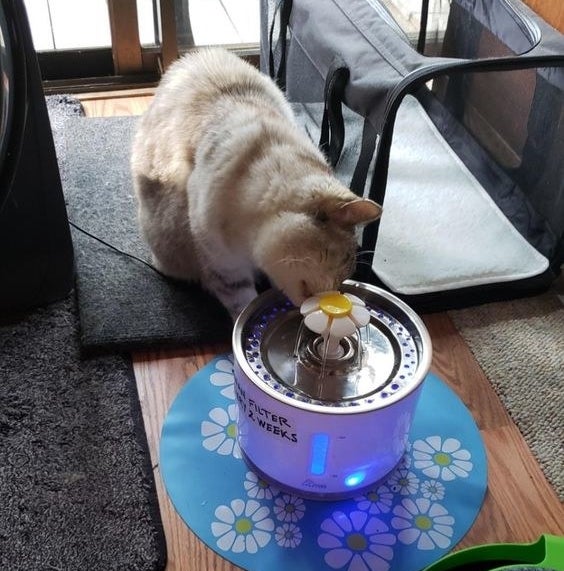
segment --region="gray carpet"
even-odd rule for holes
[[[166,551],[146,439],[130,360],[116,355],[82,360],[78,331],[78,318],[74,292],[67,299],[29,313],[16,321],[0,323],[0,569],[8,571],[81,570],[161,571],[165,565]]]
[[[185,346],[200,343],[226,342],[230,339],[232,324],[227,313],[217,300],[197,286],[165,279],[143,264],[116,251],[73,228],[73,232],[77,269],[77,285],[83,350],[97,352],[154,348],[158,346]],[[129,169],[130,143],[136,117],[91,118],[74,117],[66,121],[63,129],[54,128],[69,219],[81,228],[125,252],[150,262],[149,251],[138,231],[135,205]]]
[[[449,312],[451,317],[531,449],[559,497],[564,502],[564,306],[554,287],[549,292],[539,296],[511,301],[487,304],[482,306]]]
[[[14,325],[0,325],[0,493],[0,569],[19,571],[58,569],[156,571],[164,568],[165,551],[149,456],[130,363],[125,358],[112,356],[81,361],[75,300],[71,298],[36,311]]]

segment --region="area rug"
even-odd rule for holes
[[[166,550],[149,453],[130,359],[117,355],[85,359],[81,357],[78,312],[73,291],[67,299],[7,320],[0,318],[0,568],[11,571],[82,569],[86,570],[161,571],[166,564]],[[80,107],[63,96],[49,100],[52,123],[61,127],[69,113],[80,114]],[[66,115],[57,113],[64,106]]]
[[[171,345],[180,346],[202,343],[226,342],[230,338],[232,322],[226,311],[217,300],[197,286],[166,279],[139,261],[128,257],[126,252],[150,263],[149,251],[138,231],[136,210],[129,168],[129,150],[136,117],[91,118],[70,117],[61,128],[54,127],[62,180],[69,218],[72,223],[77,271],[77,286],[81,328],[81,344],[85,352],[112,352],[118,350],[137,350]],[[112,246],[125,253],[116,252]]]
[[[141,571],[161,571],[166,559],[164,540],[146,439],[131,366],[128,359],[117,355],[81,360],[75,299],[72,295],[68,299],[30,313],[15,324],[0,324],[0,568],[12,571],[90,569]]]
[[[426,378],[410,431],[407,451],[397,468],[369,491],[353,493],[349,500],[317,501],[296,496],[258,477],[243,461],[237,438],[237,408],[231,355],[221,355],[189,380],[174,401],[164,422],[160,446],[160,467],[167,490],[179,514],[197,536],[225,559],[249,571],[301,571],[341,569],[371,571],[418,571],[453,549],[471,526],[482,505],[487,483],[487,461],[481,436],[470,413],[452,390],[432,373]],[[296,429],[298,443],[303,435]]]
[[[449,312],[450,317],[470,348],[505,407],[523,435],[549,481],[563,502],[564,495],[564,306],[555,287],[548,292],[535,297],[496,303]]]

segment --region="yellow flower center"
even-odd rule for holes
[[[324,295],[320,298],[319,305],[320,309],[329,317],[338,318],[346,317],[351,313],[353,306],[350,300],[344,295],[337,292],[331,292]]]
[[[227,426],[226,431],[228,437],[232,438],[236,438],[237,436],[237,424],[235,423],[231,423]]]
[[[443,452],[439,452],[435,454],[434,454],[433,458],[436,464],[440,466],[446,466],[450,465],[452,461],[450,455]]]
[[[414,523],[417,528],[423,531],[426,531],[432,528],[432,521],[428,516],[422,515],[418,515],[415,519]]]
[[[240,534],[247,534],[251,531],[253,526],[252,525],[251,520],[248,518],[241,518],[236,521],[235,526],[235,530]]]
[[[348,547],[352,550],[357,551],[366,551],[368,544],[367,540],[365,536],[359,533],[351,533],[346,538],[346,543]]]

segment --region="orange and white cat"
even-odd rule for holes
[[[296,305],[314,293],[338,288],[354,269],[357,244],[355,228],[378,218],[382,209],[372,201],[359,198],[336,179],[323,155],[296,123],[291,109],[283,94],[270,79],[235,55],[220,49],[206,49],[183,57],[173,64],[163,77],[150,107],[140,120],[132,148],[131,165],[142,231],[151,249],[154,263],[161,272],[175,278],[199,282],[219,299],[235,318],[242,308],[256,296],[255,275],[260,271]]]

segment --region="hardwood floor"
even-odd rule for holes
[[[447,314],[439,313],[423,316],[433,341],[432,370],[450,385],[466,404],[476,420],[485,442],[489,465],[489,484],[485,502],[475,523],[455,549],[491,542],[526,542],[536,540],[541,533],[564,534],[564,507],[547,481],[516,426],[511,419]],[[192,375],[217,354],[228,351],[229,347],[208,346],[185,350],[145,352],[133,354],[134,367],[147,435],[151,452],[168,549],[168,571],[232,571],[238,568],[217,555],[198,540],[177,515],[166,494],[160,476],[158,464],[159,439],[162,425],[168,409],[178,392]],[[142,113],[151,99],[150,91],[144,90],[130,93],[92,95],[81,97],[87,114],[91,116],[130,115]]]

